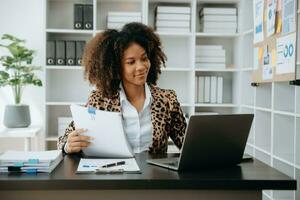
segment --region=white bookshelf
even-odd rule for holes
[[[250,70],[241,70],[240,99],[240,107],[241,111],[252,111],[256,115],[248,141],[246,151],[263,162],[296,179],[297,179],[299,189],[300,173],[300,119],[299,115],[300,109],[300,87],[291,85],[287,82],[277,82],[261,84],[257,87],[250,86],[253,63],[253,51],[250,51],[250,47],[252,46],[253,34],[252,0],[244,1],[244,8],[250,17],[242,17],[244,26],[243,31],[245,50],[243,54],[244,61],[243,66]],[[300,199],[300,189],[296,191],[264,191],[264,199]],[[300,52],[297,50],[297,65],[299,65],[300,57]],[[298,13],[298,29],[299,27],[299,11]],[[298,39],[297,43],[299,48],[300,43]],[[249,46],[249,51],[245,48]],[[299,37],[299,29],[297,33]],[[239,11],[243,12],[244,10]]]
[[[162,73],[158,82],[160,87],[174,89],[177,94],[183,110],[188,117],[196,112],[205,112],[209,111],[221,113],[254,113],[255,117],[247,143],[246,152],[254,156],[258,159],[284,172],[300,181],[300,87],[292,86],[285,82],[281,83],[275,83],[261,84],[257,87],[251,87],[251,76],[253,69],[253,0],[44,0],[46,17],[45,39],[80,40],[88,41],[91,37],[106,29],[106,17],[109,11],[127,11],[142,12],[142,22],[154,28],[155,18],[155,9],[157,5],[182,5],[191,7],[191,31],[187,33],[156,32],[160,37],[167,57],[166,68],[162,68]],[[45,85],[46,89],[45,96],[45,131],[45,148],[55,148],[57,137],[57,117],[71,117],[69,107],[72,103],[85,104],[89,93],[92,89],[83,79],[83,68],[78,66],[49,66],[45,65]],[[234,34],[206,33],[200,32],[198,12],[207,3],[211,4],[230,5],[238,9],[238,32]],[[195,102],[195,95],[196,76],[206,76],[222,76],[224,80],[223,95],[223,104],[208,104]],[[200,44],[221,45],[226,49],[226,69],[205,68],[201,69],[195,67],[195,46]],[[93,4],[94,20],[94,30],[73,30],[73,7],[74,3]],[[264,191],[263,199],[300,199],[299,191],[295,192],[273,191]],[[297,51],[297,66],[300,71],[300,51]],[[172,152],[177,150],[171,147]]]

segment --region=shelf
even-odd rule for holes
[[[57,141],[58,140],[58,136],[56,137],[52,136],[54,137],[46,137],[45,140],[48,141]]]
[[[252,34],[253,33],[253,29],[249,29],[245,31],[241,34],[243,35],[244,35],[244,36],[248,34]]]
[[[163,71],[167,71],[176,72],[176,71],[181,72],[189,72],[194,70],[191,68],[187,68],[183,67],[181,68],[169,67],[165,67],[167,68],[162,67],[161,69],[162,73]]]
[[[278,111],[276,110],[272,112],[275,114],[287,116],[291,116],[292,117],[296,116],[296,114],[291,112],[282,111]]]
[[[234,38],[240,36],[240,34],[236,33],[228,34],[224,33],[226,34],[222,33],[211,33],[197,32],[196,35],[196,37],[213,37],[228,38],[226,37],[230,38]]]
[[[260,148],[261,152],[263,150],[266,152],[271,152],[271,113],[263,111],[257,110],[256,111],[254,120],[256,129],[255,132],[255,143],[256,147]]]
[[[240,2],[242,0],[197,0],[197,3],[211,3],[218,4],[216,3],[227,4],[235,4]]]
[[[267,165],[271,165],[271,157],[270,153],[266,152],[267,151],[262,151],[258,149],[255,149],[255,158],[256,158],[261,161],[267,164]]]
[[[84,30],[68,29],[46,29],[46,33],[57,33],[72,34],[92,34],[94,33],[93,30]]]
[[[176,32],[178,33],[174,32],[154,32],[160,36],[164,37],[167,36],[182,37],[189,37],[193,35],[191,32],[184,33]]]
[[[295,86],[289,85],[289,83],[287,82],[275,82],[274,85],[274,110],[277,110],[289,112],[294,112],[295,106]]]
[[[81,70],[85,69],[81,66],[60,66],[52,65],[54,66],[50,65],[47,65],[46,68],[48,70]]]
[[[244,67],[246,68],[241,68],[240,71],[242,71],[246,72],[251,71],[249,72],[256,70],[252,67]]]
[[[244,104],[240,105],[242,108],[252,109],[256,109],[255,108],[253,105],[249,105]]]
[[[210,104],[200,103],[196,103],[195,106],[198,107],[238,107],[238,105],[234,104]]]
[[[225,69],[221,69],[205,68],[201,69],[203,68],[196,68],[195,71],[198,72],[238,72],[241,70],[237,68],[233,68],[231,69],[229,68]]]
[[[264,83],[266,84],[261,84],[260,86],[256,88],[256,105],[257,107],[261,107],[269,109],[271,109],[272,89],[272,83]]]
[[[295,132],[296,130],[295,141],[295,164],[298,166],[300,166],[300,133],[299,135],[300,131],[300,118],[296,118],[296,128]]]

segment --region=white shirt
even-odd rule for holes
[[[121,110],[123,118],[123,123],[124,131],[130,144],[132,148],[134,153],[139,153],[143,151],[148,150],[152,142],[152,132],[151,109],[151,104],[152,98],[150,90],[147,84],[145,84],[145,94],[146,96],[143,108],[139,113],[136,109],[128,100],[123,87],[121,83],[120,88],[121,88],[120,93],[120,98]]]
[[[129,102],[127,98],[122,84],[120,84],[120,97],[121,111],[123,119],[123,127],[129,143],[131,146],[134,153],[139,153],[148,150],[152,142],[152,131],[151,108],[151,104],[152,98],[150,90],[147,84],[145,84],[145,93],[146,97],[144,103],[142,111],[139,113],[133,105]],[[63,150],[67,153],[67,142]]]

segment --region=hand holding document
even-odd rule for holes
[[[76,129],[79,128],[87,129],[88,130],[81,135],[89,136],[94,138],[91,143],[87,148],[83,149],[84,154],[87,156],[103,157],[116,158],[126,158],[133,157],[133,153],[129,143],[128,142],[125,134],[123,129],[121,113],[115,112],[109,112],[100,110],[96,110],[95,108],[79,106],[80,105],[71,105],[71,110]]]

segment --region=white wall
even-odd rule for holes
[[[44,1],[40,0],[1,0],[0,5],[0,35],[7,33],[15,35],[21,39],[25,39],[27,47],[36,51],[35,57],[32,63],[37,66],[43,66],[44,62],[44,26]],[[32,125],[44,126],[44,112],[45,108],[44,103],[44,87],[28,86],[24,91],[21,103],[30,105],[31,119]],[[13,103],[13,95],[10,87],[6,87],[4,88],[0,88],[0,124],[3,124],[3,117],[5,105]],[[22,140],[0,139],[0,152],[8,148],[21,149],[23,148],[23,144]],[[37,74],[45,84],[44,75],[44,71]],[[3,50],[0,50],[0,55],[3,55]]]

